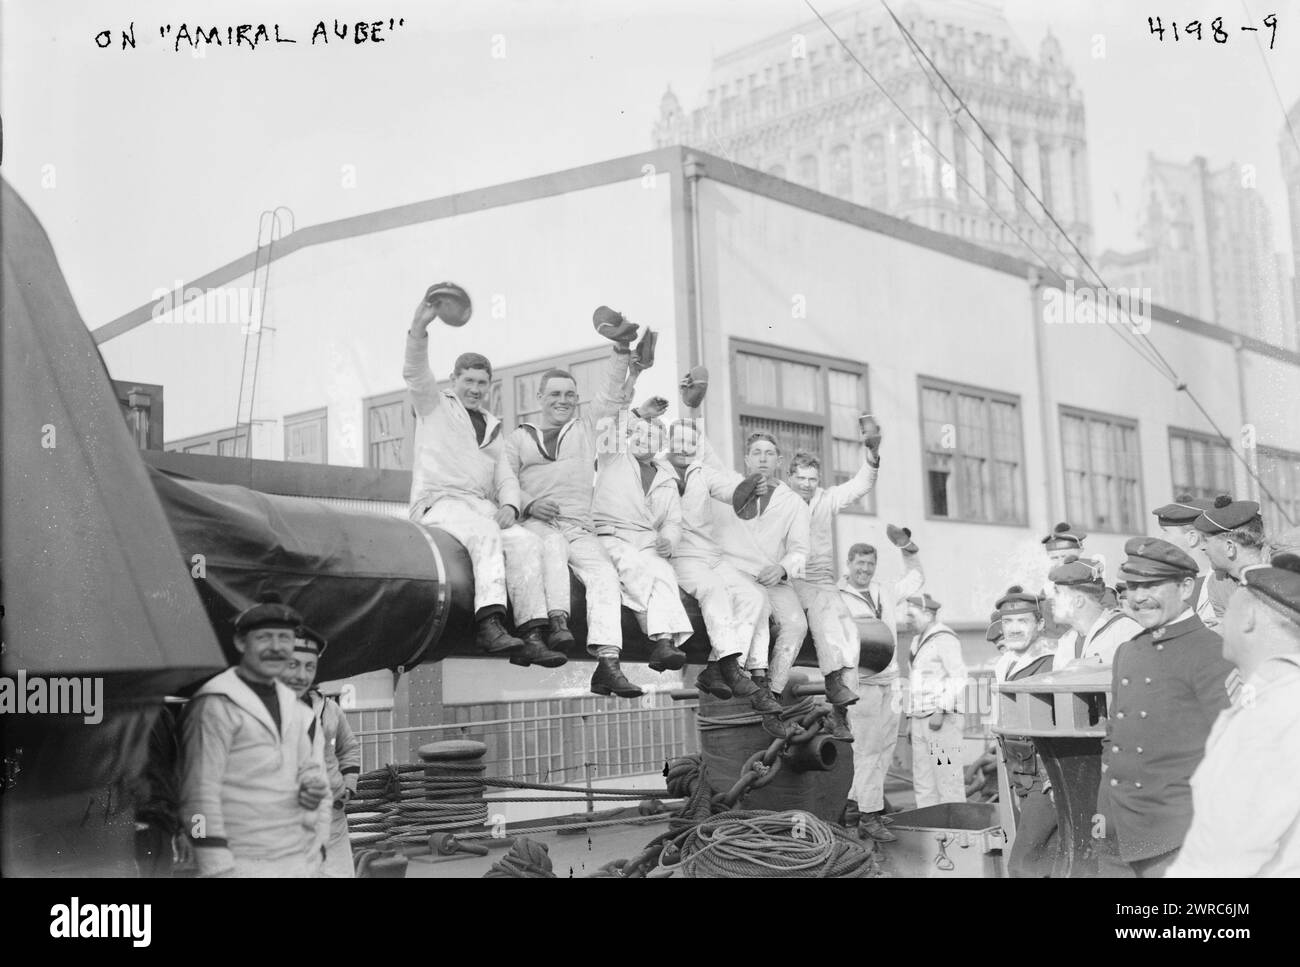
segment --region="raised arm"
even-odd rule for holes
[[[432,412],[439,403],[440,395],[437,386],[437,380],[430,368],[428,360],[429,341],[427,331],[428,327],[437,317],[438,301],[433,295],[434,287],[427,293],[416,308],[407,336],[403,373],[404,379],[413,396],[417,412],[422,418]]]
[[[900,606],[908,598],[920,593],[925,584],[925,575],[920,559],[919,552],[903,552],[901,556],[904,569],[904,573],[893,586],[893,593],[896,604]]]
[[[590,406],[590,417],[598,429],[602,421],[616,418],[619,412],[627,408],[631,402],[638,372],[629,366],[631,355],[627,344],[616,342],[612,348],[608,360],[605,382],[596,393]]]
[[[857,473],[849,481],[826,489],[831,500],[832,513],[839,513],[843,508],[860,500],[873,490],[877,479],[879,464],[878,456],[874,458],[870,450],[864,452],[864,461]]]

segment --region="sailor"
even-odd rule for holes
[[[328,813],[322,808],[330,791],[323,765],[308,734],[312,714],[279,679],[289,662],[302,616],[271,592],[240,613],[234,621],[234,644],[240,663],[206,682],[196,693],[184,714],[180,818],[194,845],[199,876],[274,877],[308,877],[316,870],[328,836]]]
[[[414,399],[417,418],[409,518],[421,525],[442,528],[465,547],[473,567],[478,648],[489,654],[509,654],[513,665],[555,667],[565,664],[565,654],[548,648],[540,631],[550,626],[543,577],[542,547],[539,537],[518,525],[521,501],[519,484],[506,458],[500,420],[482,407],[492,385],[491,361],[478,353],[464,353],[454,361],[451,390],[440,391],[428,362],[429,338],[426,330],[435,318],[463,318],[468,315],[469,297],[458,285],[443,283],[431,287],[416,308],[406,342],[404,377]],[[508,592],[516,626],[523,635],[522,640],[509,634],[503,624]]]
[[[600,449],[592,510],[596,532],[619,576],[623,604],[633,611],[643,633],[655,643],[648,659],[649,668],[660,672],[680,670],[686,663],[686,654],[679,648],[694,633],[669,559],[681,538],[682,518],[676,471],[662,456],[666,448],[666,429],[660,417],[668,402],[656,397],[626,421],[620,442]],[[591,682],[595,694],[609,694],[617,683],[602,676],[603,664]]]
[[[742,670],[752,649],[766,655],[770,638],[769,629],[770,605],[762,587],[726,560],[714,537],[713,516],[724,508],[719,499],[730,502],[740,475],[716,473],[698,460],[698,432],[693,422],[677,421],[669,429],[669,461],[676,471],[682,510],[682,535],[670,560],[680,586],[698,602],[712,646],[708,663],[696,680],[696,687],[720,698],[747,698],[755,710],[764,715],[779,715],[781,708],[769,691],[758,687]],[[775,734],[784,736],[785,730],[777,727]]]
[[[1159,877],[1175,858],[1193,817],[1189,781],[1204,753],[1206,739],[1217,715],[1229,705],[1227,680],[1234,667],[1223,658],[1222,639],[1196,616],[1192,598],[1198,567],[1187,553],[1166,540],[1134,537],[1127,542],[1120,575],[1127,583],[1132,612],[1145,631],[1119,647],[1113,658],[1111,704],[1104,740],[1097,810],[1107,831],[1113,830],[1120,860],[1130,876]]]
[[[1205,756],[1191,778],[1193,818],[1179,856],[1166,873],[1166,877],[1300,877],[1300,785],[1294,778],[1300,759],[1300,555],[1284,554],[1276,556],[1270,565],[1245,568],[1241,573],[1241,586],[1230,599],[1222,626],[1225,656],[1235,664],[1245,680],[1242,701],[1220,714],[1207,740]]]
[[[1264,526],[1258,502],[1244,500],[1233,501],[1229,495],[1218,495],[1210,507],[1204,510],[1194,521],[1194,527],[1204,535],[1204,551],[1211,565],[1216,571],[1224,574],[1235,583],[1239,583],[1241,572],[1247,567],[1270,563],[1270,550],[1265,538]]]
[[[1055,525],[1054,530],[1041,540],[1048,560],[1049,571],[1070,559],[1083,555],[1083,545],[1088,534],[1064,521]],[[1066,651],[1073,647],[1075,634],[1065,622],[1056,620],[1053,611],[1053,593],[1049,579],[1040,596],[1044,624],[1043,637],[1057,641]]]
[[[1058,640],[1052,668],[1058,669],[1077,663],[1110,665],[1118,645],[1142,633],[1141,626],[1117,607],[1108,607],[1103,603],[1106,596],[1102,562],[1089,558],[1075,558],[1052,569],[1048,578],[1054,589],[1054,614],[1057,620],[1071,628],[1076,634]]]
[[[927,594],[907,598],[907,613],[916,632],[910,644],[909,710],[912,751],[913,785],[917,807],[965,801],[962,753],[963,740],[961,716],[965,709],[964,692],[968,680],[958,635],[936,617],[942,605]]]
[[[314,688],[319,660],[326,648],[326,641],[319,633],[304,625],[298,629],[292,656],[280,678],[309,710],[313,719],[307,730],[323,762],[330,789],[331,820],[325,859],[316,875],[325,878],[353,878],[355,874],[345,807],[348,800],[356,794],[361,762],[361,747],[338,703]]]
[[[1152,512],[1164,538],[1185,550],[1195,558],[1197,550],[1204,554],[1205,536],[1194,524],[1203,512],[1213,507],[1213,500],[1192,497],[1188,494],[1181,494],[1171,503],[1155,508]],[[1226,606],[1227,599],[1236,585],[1225,575],[1220,576],[1210,567],[1198,574],[1196,584],[1195,611],[1208,628],[1215,629]]]
[[[857,627],[860,644],[856,686],[859,702],[850,710],[848,718],[854,737],[854,777],[849,797],[856,801],[861,817],[858,831],[879,842],[892,842],[897,838],[884,826],[884,783],[898,743],[901,707],[897,650],[897,617],[907,598],[920,593],[925,581],[916,544],[911,539],[910,530],[889,526],[887,532],[892,542],[900,548],[904,570],[902,576],[886,589],[876,577],[878,558],[876,547],[865,543],[854,544],[848,551],[847,571],[837,587]]]
[[[1019,878],[1050,877],[1058,853],[1057,816],[1045,770],[1031,736],[1001,735],[999,742],[1006,766],[1009,783],[1015,794],[1012,804],[1016,817],[1015,837],[1008,863],[1008,875]],[[999,683],[1023,679],[1052,669],[1054,650],[1050,642],[1042,636],[1043,622],[1041,602],[1038,596],[1024,591],[1020,586],[1012,586],[996,604],[1005,650],[994,665],[994,681]],[[999,715],[1003,703],[998,699]]]
[[[571,593],[569,568],[584,586],[587,611],[586,650],[598,660],[593,682],[623,697],[638,697],[644,693],[625,678],[619,662],[622,645],[621,594],[618,575],[607,551],[597,537],[591,512],[598,444],[618,438],[614,423],[629,401],[640,369],[640,358],[630,349],[639,327],[618,315],[618,322],[598,324],[598,330],[613,342],[603,383],[583,415],[577,385],[571,373],[553,368],[542,375],[537,393],[541,414],[538,423],[523,423],[506,438],[506,457],[520,484],[525,517],[523,526],[542,540],[544,580],[551,631],[549,646],[558,650],[573,640],[567,624]]]
[[[794,580],[793,585],[807,616],[820,668],[824,678],[826,697],[833,709],[829,720],[835,738],[851,742],[855,739],[848,721],[848,707],[860,701],[855,689],[860,649],[858,628],[837,586],[834,559],[834,516],[861,499],[874,488],[880,462],[879,452],[880,436],[878,430],[872,437],[863,439],[863,463],[854,476],[844,483],[826,488],[821,487],[820,460],[808,451],[797,451],[789,464],[791,488],[808,504],[810,513],[810,550],[803,577]]]
[[[715,533],[726,560],[764,587],[771,607],[771,625],[775,636],[769,657],[752,649],[746,664],[752,679],[759,687],[778,693],[785,688],[792,665],[808,633],[808,622],[791,581],[802,576],[810,550],[810,515],[808,506],[790,487],[776,478],[782,452],[774,436],[762,431],[751,433],[745,442],[745,484],[729,512],[725,506],[715,509]]]

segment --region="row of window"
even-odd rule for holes
[[[933,519],[1026,526],[1028,518],[1021,404],[1017,395],[921,376],[918,381],[927,516]],[[847,481],[862,464],[856,418],[870,409],[866,365],[734,340],[731,353],[736,466],[741,465],[745,438],[758,430],[774,434],[787,454],[805,449],[820,456],[827,485]],[[1059,415],[1066,519],[1092,532],[1136,534],[1149,530],[1149,512],[1142,485],[1140,444],[1137,420],[1061,405]],[[552,367],[566,368],[574,375],[582,400],[590,401],[597,391],[609,350],[597,348],[495,371],[488,408],[510,429],[539,415],[536,395],[541,374]],[[1172,491],[1207,498],[1234,491],[1233,454],[1220,439],[1193,431],[1169,428]],[[363,400],[365,466],[408,470],[412,464],[414,414],[405,389]],[[1261,446],[1256,449],[1257,473],[1272,496],[1260,494],[1270,533],[1286,527],[1283,512],[1300,521],[1300,454]],[[285,460],[324,463],[328,460],[326,411],[322,409],[284,418]],[[247,436],[228,430],[171,443],[167,449],[230,456],[247,455]],[[875,514],[874,494],[853,511]]]

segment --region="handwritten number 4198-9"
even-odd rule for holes
[[[1205,36],[1219,44],[1227,44],[1230,34],[1223,28],[1223,17],[1216,17],[1206,26],[1199,20],[1185,22],[1181,31],[1181,35],[1193,37],[1199,41]],[[1166,28],[1159,17],[1148,17],[1149,32],[1163,42],[1166,38]],[[1270,30],[1269,49],[1273,50],[1278,23],[1276,14],[1270,14],[1263,19],[1262,25]],[[1168,28],[1174,41],[1180,40],[1180,32],[1177,22],[1171,21]],[[1261,28],[1252,26],[1242,26],[1239,31],[1258,32]]]

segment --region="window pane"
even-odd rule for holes
[[[324,463],[324,419],[317,418],[289,424],[285,428],[286,439],[285,444],[285,459],[289,461],[319,463]]]
[[[984,407],[985,399],[959,393],[957,405],[958,416],[957,427],[957,449],[964,454],[982,456],[989,452]]]
[[[781,404],[777,388],[777,361],[747,353],[737,353],[738,396],[742,402],[778,408]]]
[[[806,450],[820,457],[823,453],[822,444],[822,429],[817,426],[782,420],[772,420],[742,415],[740,422],[741,432],[738,440],[742,448],[749,435],[754,432],[764,432],[772,434],[776,439],[781,452],[781,461],[780,476],[784,478],[784,468],[795,451]]]
[[[822,412],[821,404],[820,381],[821,372],[820,367],[781,360],[780,369],[782,408],[806,412]]]
[[[857,439],[859,435],[857,419],[861,412],[863,396],[862,389],[863,378],[857,374],[831,370],[828,373],[830,405],[830,417],[831,431],[834,436],[849,439]]]

